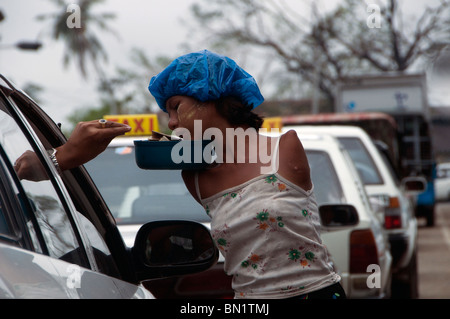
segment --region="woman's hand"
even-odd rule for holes
[[[103,125],[97,120],[78,123],[69,138],[65,144],[57,148],[56,158],[59,164],[60,170],[67,170],[81,165],[91,160],[104,151],[113,138],[122,135],[131,130],[131,128],[127,125],[111,121],[107,121]]]
[[[21,180],[23,179],[33,181],[39,181],[48,179],[48,176],[43,165],[40,160],[37,156],[33,151],[27,150],[16,160],[14,164],[14,168],[17,174]]]

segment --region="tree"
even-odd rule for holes
[[[361,1],[353,0],[347,0],[344,5],[327,17],[321,20],[314,26],[312,35],[318,46],[327,54],[333,55],[327,49],[326,42],[336,44],[332,47],[340,47],[345,51],[347,56],[353,56],[367,63],[375,69],[383,72],[396,71],[405,71],[415,63],[422,59],[428,60],[432,54],[439,53],[442,47],[436,47],[436,39],[448,32],[449,22],[446,14],[450,6],[450,1],[441,1],[439,5],[433,7],[427,6],[422,15],[409,25],[404,23],[398,0],[388,0],[385,5],[376,5],[379,9],[379,26],[370,26],[368,19],[355,23],[351,20],[361,7]]]
[[[98,88],[101,98],[100,103],[101,107],[84,107],[84,111],[78,111],[71,114],[68,119],[74,125],[80,121],[87,121],[103,117],[106,114],[157,113],[160,109],[156,106],[156,102],[147,89],[150,79],[150,75],[159,73],[165,67],[174,59],[166,56],[158,56],[150,58],[141,48],[133,48],[130,53],[129,64],[117,67],[114,74],[105,81],[100,82]],[[167,116],[159,116],[159,120],[162,127],[166,126],[168,121]],[[111,101],[109,91],[115,92],[114,97],[114,101]]]
[[[79,70],[85,79],[88,75],[87,62],[90,61],[100,78],[104,78],[101,60],[104,62],[107,61],[107,55],[99,39],[93,30],[98,27],[103,31],[111,31],[107,24],[108,21],[115,18],[115,14],[107,13],[94,14],[91,9],[96,5],[105,1],[103,0],[79,0],[77,5],[67,3],[63,0],[50,0],[58,7],[58,11],[54,13],[38,15],[37,20],[51,20],[51,36],[54,40],[61,41],[65,44],[65,51],[63,61],[66,67],[72,59],[76,61]],[[76,15],[72,18],[71,19],[71,15]],[[73,19],[77,20],[75,24]]]
[[[129,65],[122,65],[116,68],[116,73],[110,78],[109,82],[114,91],[125,101],[123,113],[134,113],[136,112],[151,113],[159,110],[153,97],[148,90],[149,81],[151,76],[158,73],[164,69],[174,59],[163,55],[153,57],[149,57],[144,50],[134,47],[130,52],[129,60]]]
[[[379,24],[369,24],[368,4],[359,0],[344,0],[328,13],[321,13],[311,7],[305,15],[305,5],[298,7],[298,2],[271,0],[262,1],[254,0],[205,0],[192,6],[191,10],[195,18],[196,28],[207,35],[204,40],[223,50],[248,51],[256,49],[265,53],[269,64],[263,64],[265,78],[282,84],[289,83],[297,83],[296,79],[309,83],[310,87],[319,87],[321,92],[327,99],[330,105],[334,105],[334,93],[336,84],[345,77],[361,73],[398,71],[403,72],[428,60],[444,48],[433,45],[435,39],[448,31],[449,22],[448,17],[450,0],[442,0],[435,6],[428,6],[421,16],[404,23],[404,19],[397,0],[378,1],[375,5],[379,8]],[[272,68],[266,67],[275,61],[281,62],[282,68]],[[278,90],[274,94],[279,97],[282,91]]]
[[[103,69],[102,62],[107,62],[107,54],[102,45],[99,39],[93,31],[97,25],[102,31],[112,31],[107,24],[107,21],[115,18],[115,15],[111,13],[94,14],[91,9],[97,4],[104,2],[104,0],[79,0],[77,4],[71,3],[67,3],[63,0],[50,0],[58,6],[59,11],[55,13],[40,15],[36,18],[40,20],[52,19],[52,37],[56,40],[61,40],[65,43],[64,64],[66,68],[72,58],[77,61],[78,68],[84,78],[88,78],[87,63],[90,60],[102,86],[109,96],[109,102],[114,113],[119,113],[119,105],[116,104],[116,98],[105,73]]]
[[[39,84],[32,82],[28,82],[22,87],[23,91],[27,93],[37,104],[41,103],[40,95],[43,91],[44,90],[42,86]]]

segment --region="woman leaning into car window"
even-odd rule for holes
[[[264,101],[254,78],[229,58],[209,51],[204,50],[184,55],[176,59],[159,74],[151,78],[149,89],[161,109],[169,114],[169,129],[193,136],[203,136],[205,132],[215,131],[215,148],[224,155],[221,161],[217,161],[206,168],[182,173],[186,185],[194,198],[200,203],[211,218],[211,233],[225,258],[224,270],[233,277],[232,284],[236,298],[345,298],[345,293],[340,284],[340,277],[332,266],[329,254],[320,237],[318,211],[307,159],[301,143],[294,131],[275,137],[257,134],[263,120],[252,110]],[[92,121],[78,124],[67,143],[56,149],[55,159],[62,171],[86,163],[105,149],[111,139],[128,131],[129,127],[117,123]],[[261,157],[252,153],[262,150],[271,150],[270,167],[266,166]]]

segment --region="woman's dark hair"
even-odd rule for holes
[[[238,98],[231,96],[221,98],[215,101],[216,108],[219,113],[226,118],[227,118],[231,125],[248,125],[258,130],[262,125],[264,120],[261,116],[257,114],[252,111],[253,108],[252,105],[244,105]]]

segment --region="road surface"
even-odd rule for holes
[[[419,299],[450,299],[450,202],[437,204],[436,213],[436,221],[434,227],[425,227],[425,220],[419,219],[418,242],[418,261],[419,283]]]

